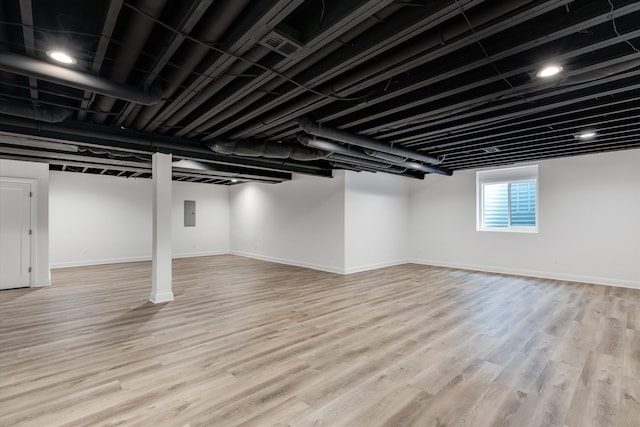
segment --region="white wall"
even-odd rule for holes
[[[50,213],[51,267],[59,267],[145,260],[151,259],[152,225],[152,181],[148,179],[131,179],[100,175],[68,173],[51,171],[50,184]],[[172,235],[174,256],[192,256],[228,253],[229,245],[228,191],[226,187],[201,184],[173,182],[173,224]],[[197,213],[196,227],[183,227],[183,200],[196,200]]]
[[[410,205],[410,183],[412,179],[388,174],[346,171],[345,214],[345,272],[349,273],[405,263],[409,255],[408,244],[409,211]]]
[[[200,256],[229,253],[230,247],[229,194],[229,187],[207,184],[202,184],[174,181],[172,189],[173,195],[173,225],[172,229],[173,251],[174,257]],[[184,200],[196,200],[196,227],[184,227]]]
[[[276,184],[249,183],[233,186],[230,193],[231,243],[231,251],[235,254],[328,271],[342,273],[344,269],[344,173],[336,172],[333,179],[295,174],[292,181]]]
[[[17,178],[33,181],[32,190],[34,197],[32,201],[35,205],[35,209],[37,213],[36,222],[33,226],[32,245],[32,267],[31,286],[50,286],[49,250],[49,166],[45,163],[26,162],[0,159],[0,177]]]
[[[450,177],[430,175],[423,181],[380,174],[337,172],[333,179],[294,174],[293,181],[275,185],[252,183],[228,187],[174,182],[173,229],[174,256],[189,256],[231,252],[236,254],[339,273],[347,273],[400,263],[407,259],[422,263],[497,272],[582,281],[640,288],[640,149],[539,162],[539,234],[476,232],[475,199],[475,171],[460,171]],[[50,179],[50,250],[52,266],[92,264],[151,258],[151,181],[66,173],[52,172]],[[195,229],[182,227],[183,200],[197,200],[197,225]],[[46,277],[42,283],[48,283],[48,259],[45,264]]]
[[[423,182],[413,182],[411,198],[411,255],[415,262],[480,270],[640,288],[640,149],[536,162],[539,166],[539,234],[476,231],[475,171],[456,172],[453,177],[430,176]]]

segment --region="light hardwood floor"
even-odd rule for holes
[[[150,262],[54,270],[51,288],[0,291],[0,426],[261,426],[282,425],[305,426],[640,426],[640,290],[503,276],[414,265],[407,265],[344,276],[229,256],[174,260],[174,302],[158,305],[147,302],[150,286]]]

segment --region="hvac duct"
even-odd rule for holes
[[[232,154],[240,156],[255,157],[278,158],[290,158],[294,160],[305,161],[321,160],[327,157],[330,153],[320,150],[303,146],[297,143],[285,142],[280,143],[267,141],[250,141],[229,141],[208,143],[207,146],[216,153],[228,155]]]
[[[388,162],[385,163],[372,158],[359,150],[353,150],[334,142],[320,139],[316,137],[312,137],[308,135],[298,135],[299,142],[305,146],[315,148],[329,153],[331,158],[335,158],[338,154],[344,157],[341,161],[347,158],[355,164],[356,159],[362,162],[367,162],[371,164],[375,162],[378,168],[384,169],[391,166]]]
[[[353,134],[337,129],[321,126],[307,118],[298,119],[299,126],[306,132],[310,134],[357,146],[368,149],[421,161],[435,165],[441,163],[439,159],[410,150],[397,147],[392,147],[385,143],[364,136]]]
[[[152,105],[161,100],[161,91],[143,89],[118,83],[78,71],[53,64],[33,58],[4,51],[0,53],[0,70],[35,78],[70,87],[93,92],[128,101],[145,105]]]
[[[380,172],[396,174],[400,175],[406,172],[406,169],[392,167],[388,169],[384,169],[370,166],[354,165],[351,161],[347,163],[339,162],[331,162],[332,166],[343,169],[353,170],[357,172],[364,171],[375,173]],[[417,177],[412,177],[416,178],[420,179]]]
[[[383,162],[388,164],[418,171],[428,173],[433,173],[452,176],[452,172],[446,169],[413,161],[401,161],[405,157],[399,156],[390,156],[388,155],[384,158],[368,155],[366,150],[362,152],[347,148],[337,143],[305,135],[301,135],[297,138],[304,145],[315,148],[341,154],[363,160]]]
[[[344,155],[334,153],[329,156],[329,159],[334,160],[341,163],[345,163],[357,166],[372,168],[382,171],[386,171],[395,169],[392,165],[381,163],[376,162],[371,160],[367,160],[359,159]]]
[[[393,154],[367,149],[362,150],[368,155],[372,157],[390,162],[397,163],[402,163],[408,161],[409,159],[408,157],[398,156]]]
[[[60,138],[80,146],[100,146],[135,152],[170,152],[179,156],[208,161],[225,167],[244,168],[250,175],[249,171],[268,172],[268,176],[293,172],[311,174],[323,176],[332,176],[327,167],[311,164],[303,164],[280,159],[270,159],[262,158],[254,160],[216,158],[215,154],[209,148],[198,145],[189,144],[189,141],[156,135],[152,137],[148,134],[131,131],[119,131],[102,127],[83,125],[82,127],[40,123],[22,118],[0,115],[0,126],[3,134],[8,132],[30,136],[34,134],[42,138]]]
[[[23,104],[9,103],[5,101],[0,101],[0,113],[8,115],[26,118],[49,123],[58,123],[63,121],[69,117],[74,112],[71,110],[53,106],[39,105],[35,106]]]

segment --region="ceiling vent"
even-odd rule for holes
[[[263,39],[258,42],[269,49],[288,57],[292,55],[302,48],[302,45],[300,44],[291,37],[286,35],[281,32],[272,29]]]

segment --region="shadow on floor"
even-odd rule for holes
[[[134,330],[143,326],[150,321],[168,305],[165,303],[155,304],[147,301],[106,321],[105,327],[110,329],[113,328],[125,327]]]
[[[41,291],[46,288],[40,287],[28,287],[24,288],[20,288],[8,289],[0,290],[0,303],[13,301],[19,298],[22,298],[37,292]]]

